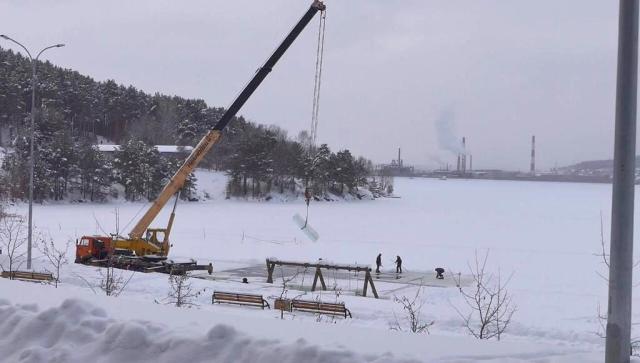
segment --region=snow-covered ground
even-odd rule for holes
[[[598,354],[556,345],[545,345],[522,341],[516,342],[477,341],[468,337],[437,335],[420,335],[350,326],[303,321],[279,320],[265,314],[258,316],[244,314],[249,309],[182,309],[156,304],[149,304],[127,297],[111,298],[103,296],[91,296],[81,289],[68,286],[57,288],[0,280],[0,290],[7,299],[0,299],[0,349],[2,362],[178,362],[252,362],[285,363],[422,362],[555,362],[560,363],[601,361]]]
[[[219,361],[235,361],[229,354],[248,354],[238,361],[299,361],[312,356],[315,361],[392,361],[397,358],[424,361],[531,361],[558,362],[601,361],[603,341],[598,335],[597,305],[606,306],[606,285],[598,273],[607,274],[600,257],[600,216],[602,212],[607,239],[610,210],[610,185],[587,184],[417,179],[396,178],[395,191],[401,198],[338,202],[313,202],[309,211],[309,222],[320,234],[320,241],[311,243],[292,221],[294,213],[306,214],[302,200],[261,202],[224,199],[224,176],[199,170],[198,183],[212,198],[205,201],[179,204],[172,237],[172,259],[195,257],[200,263],[214,262],[214,280],[192,279],[194,286],[204,290],[195,309],[180,309],[162,305],[169,289],[166,275],[136,273],[120,298],[102,297],[89,287],[101,278],[95,268],[71,264],[64,269],[60,289],[10,281],[0,281],[0,297],[7,299],[0,304],[0,320],[25,322],[0,339],[0,352],[12,349],[25,355],[24,361],[38,362],[42,350],[16,343],[15,336],[23,336],[47,314],[71,317],[78,305],[89,304],[77,317],[75,325],[66,326],[65,319],[50,318],[69,331],[80,335],[97,324],[94,334],[100,339],[83,342],[88,352],[114,348],[113,340],[148,346],[146,352],[166,362],[173,361],[167,348],[182,342],[192,348],[194,361],[204,361],[210,338],[233,345],[220,352]],[[269,285],[259,268],[267,257],[307,261],[325,260],[340,263],[373,264],[376,255],[382,252],[385,276],[390,276],[396,254],[402,256],[406,272],[431,276],[434,267],[441,266],[451,273],[468,274],[468,263],[489,249],[488,269],[506,276],[513,273],[509,288],[518,307],[509,330],[500,342],[478,342],[468,336],[453,306],[465,307],[456,286],[434,287],[427,281],[422,289],[424,319],[435,321],[428,336],[392,331],[388,327],[403,316],[401,307],[393,301],[394,296],[414,296],[420,285],[375,280],[382,299],[355,296],[363,276],[325,276],[329,285],[338,287],[341,296],[331,291],[314,294],[308,291],[313,274],[301,275],[287,295],[344,301],[355,317],[351,319],[330,319],[302,313],[287,314],[283,322],[276,311],[210,304],[211,290],[256,292],[270,299],[281,295],[281,280]],[[85,234],[114,232],[117,209],[122,233],[127,232],[145,206],[141,203],[67,204],[36,205],[34,216],[39,232],[51,235],[60,246]],[[40,331],[42,347],[68,347],[75,334],[62,334],[58,341]],[[240,283],[240,276],[228,270],[248,271],[249,285]],[[126,331],[116,338],[107,339],[110,329]],[[168,210],[154,224],[166,224]],[[18,204],[13,211],[24,214],[26,207]],[[36,270],[45,266],[40,257],[36,262]],[[633,310],[639,312],[640,304],[636,297]],[[123,360],[123,356],[113,355],[113,360]],[[131,337],[143,334],[138,342]],[[295,343],[301,337],[306,344]],[[117,349],[129,349],[125,343]],[[379,356],[387,351],[393,356]]]

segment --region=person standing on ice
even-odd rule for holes
[[[396,273],[402,273],[402,260],[400,256],[397,256],[397,258],[395,262],[396,264]]]
[[[382,265],[382,261],[381,254],[380,252],[376,259],[376,273],[380,273],[380,268]]]

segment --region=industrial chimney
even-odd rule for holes
[[[531,153],[530,172],[531,174],[535,174],[535,135],[533,135],[531,141]]]
[[[462,172],[463,174],[466,173],[466,165],[467,167],[466,160],[466,137],[463,136],[462,141],[462,150],[463,148],[461,164],[462,166]]]

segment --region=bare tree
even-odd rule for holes
[[[282,287],[279,298],[281,300],[287,299],[288,292],[289,290],[287,285],[298,277],[300,273],[300,269],[296,269],[296,272],[291,276],[285,277],[284,273],[284,269],[280,269],[282,282],[281,288]],[[284,306],[280,311],[280,318],[284,320],[284,310],[285,312]],[[307,269],[305,266],[303,278],[303,284],[304,282],[304,275],[306,275]],[[296,298],[300,296],[299,294]]]
[[[23,248],[27,242],[27,238],[25,225],[23,217],[17,216],[11,216],[4,214],[0,221],[0,248],[6,252],[7,260],[5,264],[0,263],[1,270],[12,272],[20,268],[23,262],[27,251]],[[10,273],[10,278],[13,278]]]
[[[609,256],[606,252],[606,248],[607,248],[604,236],[604,232],[603,221],[602,210],[600,213],[600,234],[601,252],[594,255],[601,257],[602,261],[602,262],[606,267],[607,273],[608,271],[610,266],[609,261]],[[604,275],[598,271],[596,271],[596,274],[602,278],[604,280],[608,282],[608,278]]]
[[[393,330],[404,331],[408,330],[413,333],[425,333],[429,334],[429,329],[436,321],[425,321],[422,316],[422,308],[426,301],[421,296],[423,288],[421,285],[417,290],[413,298],[410,298],[406,296],[394,296],[394,301],[402,306],[405,316],[402,320],[403,322],[394,314],[395,322],[389,327]]]
[[[56,289],[60,279],[60,270],[62,266],[68,264],[67,254],[71,241],[67,239],[64,249],[58,249],[55,245],[53,239],[50,235],[48,238],[41,237],[39,242],[37,246],[39,250],[47,259],[49,263],[55,272],[54,277],[54,282]]]
[[[608,318],[606,313],[602,312],[600,304],[598,302],[597,309],[597,318],[599,326],[598,327],[598,331],[595,332],[596,335],[601,338],[606,339],[606,327]],[[640,357],[640,338],[631,337],[630,346],[631,351],[630,356]]]
[[[453,279],[457,288],[462,292],[462,281],[461,277],[462,273],[461,272],[453,273],[453,271],[450,275]],[[451,271],[453,270],[449,269],[447,270]]]
[[[187,307],[198,306],[192,301],[200,295],[205,290],[195,290],[189,281],[190,277],[186,272],[182,274],[177,274],[171,273],[169,276],[169,281],[170,289],[167,297],[170,304],[173,304],[177,307]]]
[[[474,281],[471,292],[460,287],[460,291],[469,310],[469,313],[464,313],[454,306],[453,306],[457,313],[462,318],[466,328],[471,335],[479,339],[490,339],[495,338],[499,340],[511,322],[512,317],[516,310],[516,306],[512,303],[512,298],[507,289],[511,276],[506,281],[502,282],[500,273],[496,276],[485,271],[489,252],[487,252],[482,260],[480,260],[476,250],[475,257],[475,266],[468,265]]]
[[[607,254],[608,245],[604,237],[604,232],[603,219],[602,212],[600,212],[600,237],[601,251],[597,253],[594,253],[594,256],[598,256],[602,259],[602,263],[606,266],[606,273],[604,274],[596,270],[596,274],[601,277],[604,281],[608,282],[609,280],[605,274],[608,273],[610,265],[609,260],[609,254]],[[633,266],[634,268],[640,265],[640,261],[636,261]]]
[[[602,211],[600,211],[600,236],[601,252],[593,254],[596,256],[600,257],[608,273],[609,267],[609,260],[608,255],[606,252],[606,242],[604,236],[603,218]],[[606,338],[606,334],[607,314],[602,312],[601,309],[600,303],[598,303],[597,308],[597,318],[599,325],[598,331],[595,332],[595,334],[602,338]],[[596,271],[596,274],[608,283],[608,279],[605,275],[598,271]]]
[[[129,277],[125,280],[122,272],[117,269],[109,262],[107,266],[103,270],[102,268],[98,270],[100,275],[100,284],[99,286],[102,291],[104,291],[107,296],[113,296],[117,297],[123,292],[135,273],[134,270]]]
[[[329,294],[330,294],[329,298],[333,297],[333,304],[339,304],[343,302],[340,300],[341,294],[342,296],[343,290],[338,286],[337,280],[334,275],[334,280],[332,285],[328,290]],[[316,318],[316,322],[322,322],[335,323],[337,320],[337,316],[333,314],[329,315],[330,316],[325,316],[321,313],[317,313]],[[315,301],[319,303],[323,303],[322,299],[323,295],[322,292],[320,295],[316,296]]]
[[[593,255],[601,258],[607,272],[608,272],[610,265],[609,256],[606,252],[608,247],[604,237],[604,228],[602,210],[600,213],[600,237],[601,251]],[[601,338],[606,339],[606,328],[608,316],[607,316],[606,312],[602,312],[600,304],[598,302],[597,309],[597,319],[599,326],[595,334]],[[633,356],[640,357],[640,338],[632,337],[630,344],[631,350],[630,355]],[[604,274],[596,270],[596,274],[608,283],[609,281],[608,277]],[[640,261],[635,262],[633,268],[637,267]]]

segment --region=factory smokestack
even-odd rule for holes
[[[535,174],[535,135],[533,135],[531,141],[531,153],[530,172],[533,174]]]
[[[463,175],[466,171],[466,137],[463,136],[462,141],[462,150],[463,148],[461,164],[462,170]]]
[[[473,169],[473,167],[472,160],[473,162],[472,155],[468,156],[470,157],[469,166],[469,170],[472,171]]]
[[[458,171],[458,173],[461,169],[461,156],[462,155],[458,154],[457,159],[457,167],[456,171]]]
[[[398,166],[401,167],[402,167],[401,151],[401,148],[398,148]]]

